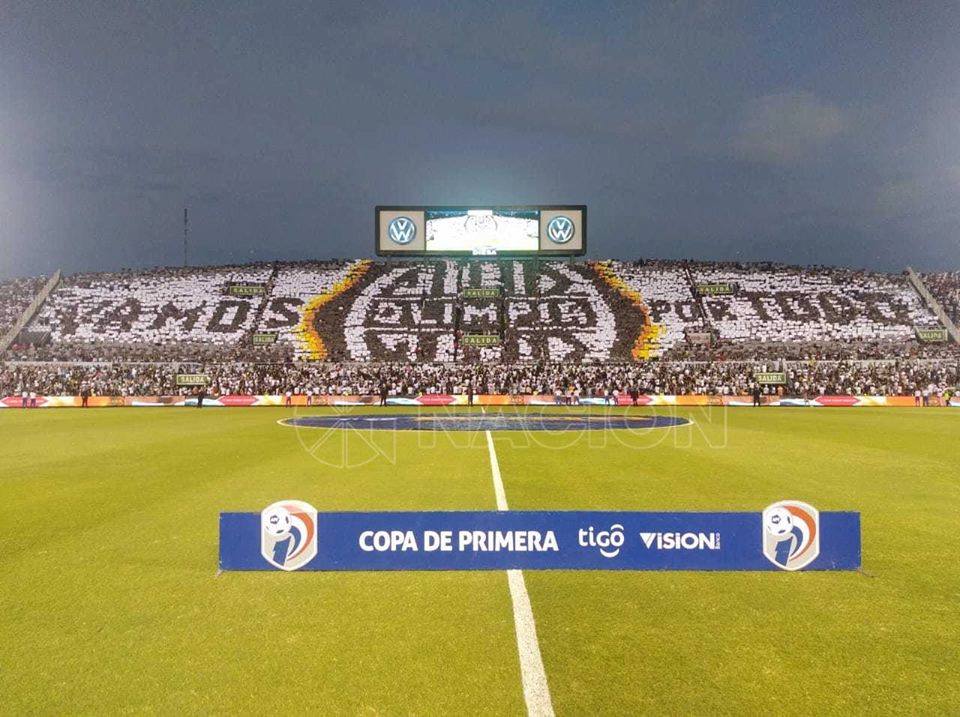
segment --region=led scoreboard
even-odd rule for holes
[[[476,206],[468,207],[436,206],[379,206],[375,207],[376,254],[400,256],[453,255],[492,256],[501,255],[583,255],[586,250],[587,209],[585,205],[545,205],[541,206]]]

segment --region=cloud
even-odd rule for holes
[[[226,158],[220,152],[176,147],[120,145],[115,146],[55,144],[46,146],[30,145],[19,148],[7,164],[0,166],[0,176],[8,176],[13,180],[21,182],[39,182],[62,186],[68,189],[99,192],[176,193],[188,192],[200,184],[206,176],[220,177],[224,171],[229,171]]]
[[[927,220],[933,216],[940,220],[946,217],[952,218],[955,222],[959,214],[957,208],[960,203],[960,165],[951,165],[946,167],[933,168],[922,174],[917,174],[885,183],[880,186],[877,192],[876,216],[882,220],[910,218],[914,220]]]
[[[734,140],[734,149],[738,155],[752,161],[777,164],[794,164],[812,159],[844,131],[845,114],[838,106],[825,102],[809,91],[769,94],[750,100],[744,106]]]

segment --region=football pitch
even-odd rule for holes
[[[0,410],[0,711],[6,713],[225,712],[298,712],[397,714],[523,714],[526,708],[508,576],[506,572],[217,572],[219,512],[258,511],[278,500],[295,497],[322,511],[496,510],[490,453],[485,432],[316,430],[278,424],[293,415],[416,414],[417,408]],[[713,713],[951,713],[960,705],[960,411],[953,409],[593,409],[593,413],[684,416],[693,424],[646,431],[491,432],[506,499],[511,510],[759,511],[777,500],[798,499],[821,509],[859,511],[862,516],[862,572],[675,572],[523,571],[551,702],[556,714]],[[546,408],[543,412],[584,413],[589,409]],[[421,409],[419,413],[449,415],[453,409]]]

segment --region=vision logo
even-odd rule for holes
[[[388,237],[395,243],[401,245],[406,245],[413,241],[416,235],[416,225],[414,221],[408,217],[402,216],[394,219],[388,224]]]
[[[559,215],[550,220],[547,227],[547,235],[550,240],[557,244],[563,244],[567,243],[574,237],[575,231],[573,222],[567,216]]]
[[[699,532],[688,532],[684,533],[674,532],[641,532],[640,536],[646,549],[669,550],[720,550],[720,532],[707,533]]]
[[[290,571],[296,570],[307,564],[317,553],[317,511],[306,502],[294,500],[285,500],[271,504],[261,512],[261,554],[265,560],[279,569]]]
[[[790,571],[800,570],[810,564],[819,554],[819,544],[820,536],[818,511],[810,505],[798,501],[786,500],[768,506],[762,513],[763,533],[763,552],[766,558],[778,567]]]

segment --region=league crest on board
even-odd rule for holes
[[[317,555],[317,511],[306,502],[295,500],[284,500],[272,504],[261,512],[260,528],[261,536],[261,554],[268,563],[282,570],[295,571],[308,563]]]
[[[769,505],[762,513],[763,535],[763,553],[765,557],[782,570],[795,571],[806,567],[818,557],[820,548],[820,536],[819,511],[802,501],[786,500]]]

